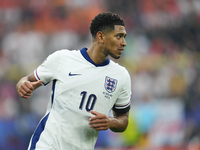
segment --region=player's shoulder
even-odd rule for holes
[[[54,52],[54,54],[61,55],[65,54],[69,54],[78,53],[79,50],[74,50],[64,49],[60,49],[62,50],[58,50]]]
[[[57,50],[51,54],[50,55],[50,56],[62,59],[62,58],[66,58],[66,57],[78,54],[79,52],[78,51],[80,50],[74,50],[64,49],[60,49],[62,50]]]
[[[110,59],[110,64],[111,68],[115,69],[115,70],[121,74],[129,74],[126,68],[123,66],[111,60]]]

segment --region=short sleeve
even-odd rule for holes
[[[52,81],[52,80],[56,79],[61,58],[62,54],[61,56],[61,51],[57,51],[47,57],[44,61],[34,72],[34,74],[37,80],[41,80],[44,82],[41,82],[45,85]]]
[[[129,73],[126,70],[126,75],[124,79],[124,83],[119,95],[117,99],[115,105],[114,103],[113,110],[116,112],[121,113],[125,113],[129,111],[130,107],[131,90],[131,82]]]

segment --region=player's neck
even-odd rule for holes
[[[93,61],[95,64],[99,64],[105,62],[107,59],[107,55],[104,55],[106,54],[102,52],[102,48],[101,47],[96,44],[98,43],[92,43],[90,47],[88,48],[87,52],[89,56]]]

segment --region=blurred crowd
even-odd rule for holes
[[[117,13],[125,20],[127,35],[126,39],[127,45],[122,57],[118,60],[113,60],[127,68],[131,76],[132,86],[132,91],[130,117],[130,121],[127,130],[123,133],[117,134],[110,131],[101,131],[96,145],[96,149],[103,149],[114,148],[115,150],[125,148],[147,150],[160,150],[164,149],[171,150],[196,150],[200,149],[200,44],[200,0],[194,0],[98,0],[1,0],[0,3],[0,150],[19,150],[26,149],[31,136],[35,129],[39,121],[45,112],[51,91],[51,84],[34,91],[34,95],[29,99],[24,99],[19,97],[15,89],[16,84],[21,77],[33,72],[43,61],[48,55],[59,49],[80,49],[83,47],[89,47],[91,40],[89,29],[90,23],[94,16],[101,12],[110,11]]]

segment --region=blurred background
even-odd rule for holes
[[[90,46],[91,38],[89,31],[90,23],[94,16],[101,12],[110,11],[117,13],[125,20],[127,35],[126,39],[127,45],[122,57],[118,60],[113,60],[126,67],[131,75],[132,83],[132,94],[129,126],[124,133],[114,133],[110,131],[101,131],[95,149],[98,150],[200,150],[200,41],[200,0],[92,0],[0,0],[0,150],[26,150],[30,139],[39,121],[45,112],[50,95],[51,87],[51,83],[34,91],[34,95],[29,99],[24,99],[19,97],[15,89],[16,84],[21,77],[31,73],[40,65],[47,56],[57,50],[66,48],[69,49],[79,49]]]

